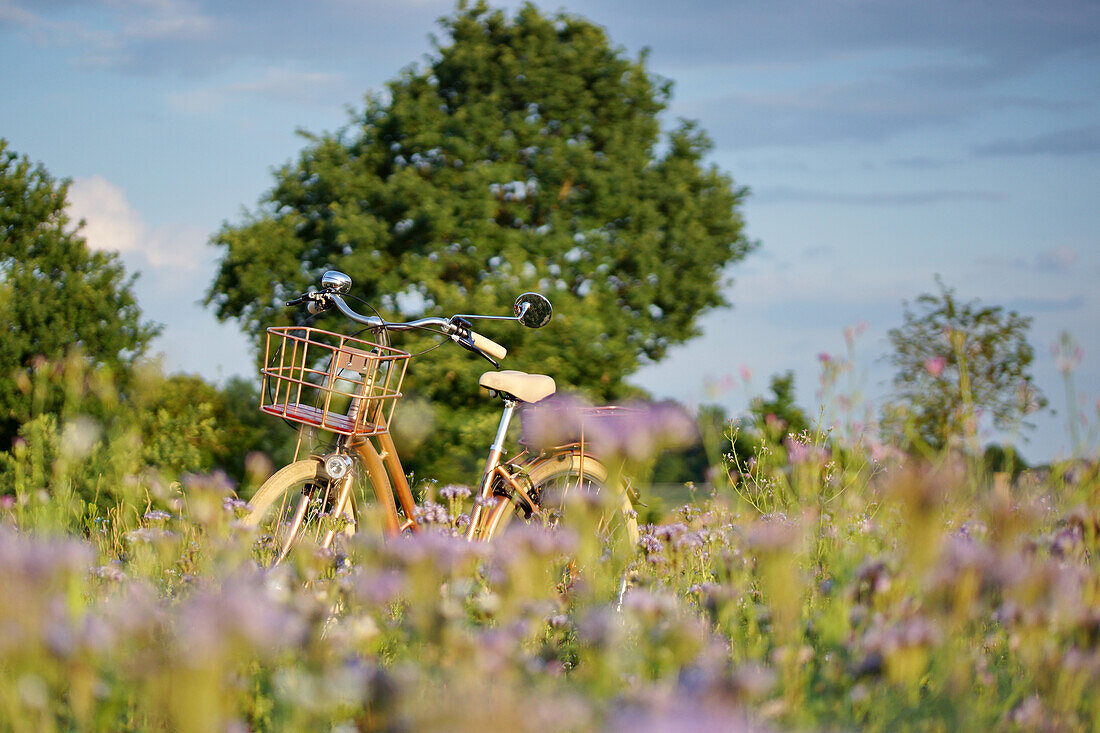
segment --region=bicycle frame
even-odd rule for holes
[[[370,479],[382,518],[384,535],[393,536],[408,531],[419,531],[420,526],[416,519],[417,505],[391,435],[389,432],[367,437],[339,437],[335,452],[354,451]],[[474,506],[465,535],[467,541],[477,541],[493,530],[485,524],[490,519],[486,511],[498,480],[532,512],[539,509],[520,479],[524,471],[511,465],[517,462],[526,464],[545,455],[571,453],[580,459],[580,483],[584,478],[584,461],[587,456],[582,433],[580,441],[554,447],[552,453],[529,454],[526,449],[506,464],[502,461],[507,433],[518,406],[516,400],[505,398],[503,412],[475,496]],[[351,492],[353,482],[351,473],[341,481],[332,516],[342,516],[351,501],[353,524],[358,525],[356,505]],[[328,547],[335,536],[335,530],[329,529],[321,545]],[[293,518],[292,534],[304,511],[304,506],[297,509]]]

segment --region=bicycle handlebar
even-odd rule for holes
[[[405,331],[420,328],[437,328],[458,344],[484,357],[496,366],[507,356],[507,349],[494,341],[472,330],[462,317],[457,315],[450,318],[428,317],[406,322],[388,322],[377,316],[365,316],[354,311],[339,294],[331,292],[310,292],[285,303],[289,307],[308,301],[311,307],[315,304],[322,310],[334,305],[339,312],[346,317],[369,328],[380,328],[393,331]]]
[[[468,331],[470,339],[474,347],[486,353],[497,361],[501,361],[506,357],[508,352],[506,348],[490,339],[475,332],[472,329]]]

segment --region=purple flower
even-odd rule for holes
[[[184,600],[176,611],[174,629],[177,648],[184,661],[196,663],[224,654],[227,646],[233,644],[251,654],[264,656],[305,642],[308,630],[304,616],[275,596],[276,591],[267,585],[263,571],[242,571],[229,576],[218,586],[199,590]]]
[[[350,581],[350,588],[355,596],[369,605],[377,607],[385,606],[397,598],[403,593],[406,580],[404,575],[397,571],[390,570],[386,571],[362,571],[355,574]]]
[[[439,489],[439,494],[442,498],[450,500],[454,499],[458,500],[465,499],[471,496],[471,490],[468,486],[462,485],[449,484]]]
[[[424,501],[419,505],[415,511],[415,517],[418,522],[425,525],[450,526],[452,518],[446,507],[431,501]]]
[[[629,458],[637,460],[647,458],[664,448],[692,443],[698,438],[695,422],[683,407],[672,402],[654,403],[638,402],[616,407],[591,408],[569,396],[556,396],[524,411],[524,443],[536,446],[555,446],[584,441],[598,454]]]

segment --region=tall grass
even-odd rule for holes
[[[518,527],[491,545],[468,544],[452,536],[457,515],[469,509],[469,492],[445,486],[426,507],[427,532],[387,542],[363,533],[327,555],[302,546],[275,570],[256,567],[234,489],[223,476],[190,476],[173,483],[151,476],[104,475],[120,501],[105,509],[74,494],[70,474],[81,457],[72,442],[53,454],[27,442],[0,500],[0,730],[159,730],[728,730],[740,727],[975,730],[1004,729],[1079,730],[1100,726],[1100,582],[1095,557],[1100,529],[1100,476],[1094,459],[1011,476],[992,474],[960,453],[910,460],[812,433],[762,444],[750,465],[726,465],[731,480],[644,526],[638,547],[595,542],[598,506],[578,503],[563,531]]]

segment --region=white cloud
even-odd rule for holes
[[[207,378],[223,379],[233,374],[246,374],[251,372],[250,343],[233,324],[220,324],[201,302],[215,269],[216,250],[205,245],[210,233],[202,227],[178,224],[150,227],[128,199],[124,189],[100,176],[75,179],[69,189],[68,213],[74,224],[82,219],[86,222],[80,232],[91,249],[119,252],[128,272],[141,273],[134,288],[145,319],[164,324],[165,330],[153,345],[153,352],[163,352],[167,369],[201,373]]]
[[[123,189],[100,176],[74,179],[69,191],[68,214],[75,223],[83,219],[84,225],[80,232],[91,249],[119,252],[132,269],[149,270],[165,269],[194,271],[205,265],[210,258],[205,246],[208,233],[199,227],[184,225],[172,225],[150,228],[128,200]]]
[[[122,253],[139,251],[146,236],[147,228],[139,213],[128,202],[123,189],[100,176],[74,180],[68,192],[68,214],[76,222],[84,220],[85,224],[80,233],[84,236],[89,247],[99,250],[116,251]]]
[[[213,253],[206,245],[209,235],[207,231],[200,227],[184,225],[159,227],[152,232],[145,253],[150,266],[156,269],[170,269],[175,272],[182,270],[194,272],[200,269],[206,269]]]
[[[281,98],[300,95],[305,91],[319,86],[330,85],[340,82],[344,78],[341,74],[301,71],[279,68],[269,68],[262,78],[251,81],[228,86],[226,90],[264,95],[270,95]]]
[[[234,82],[195,87],[167,94],[168,104],[175,109],[184,112],[205,114],[214,112],[238,103],[242,97],[313,106],[333,103],[332,99],[341,99],[352,91],[340,88],[347,80],[343,74],[299,70],[285,67],[269,67],[253,77]]]
[[[134,2],[128,4],[143,9],[125,23],[121,35],[131,39],[191,39],[205,37],[215,29],[215,23],[212,17],[200,11],[190,3],[173,0],[158,0],[154,2]]]
[[[1061,246],[1056,248],[1045,250],[1037,254],[1035,264],[1037,269],[1049,272],[1070,272],[1076,264],[1079,256],[1076,250],[1067,246]]]

